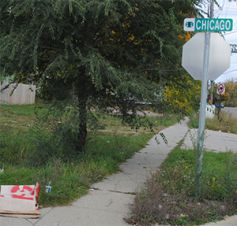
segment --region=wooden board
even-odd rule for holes
[[[18,214],[5,214],[7,213],[3,214],[5,213],[0,213],[0,216],[4,217],[8,217],[21,218],[33,219],[37,219],[41,216],[39,215],[30,215],[22,214],[24,215]]]
[[[13,214],[28,215],[40,215],[40,214],[39,210],[25,212],[13,211],[8,211],[0,209],[0,214],[9,214],[7,215]]]

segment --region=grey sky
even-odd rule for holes
[[[233,31],[224,33],[225,38],[228,43],[231,44],[237,44],[237,0],[217,0],[220,6],[220,8],[219,9],[216,5],[214,8],[214,17],[219,18],[232,18],[233,20]],[[229,69],[217,79],[216,78],[216,82],[222,82],[228,80],[233,80],[237,81],[237,53],[232,53],[231,58],[231,65]]]

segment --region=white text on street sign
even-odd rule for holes
[[[185,31],[204,32],[215,32],[228,31],[232,31],[233,27],[233,21],[232,19],[220,18],[186,18],[184,21],[184,29]]]

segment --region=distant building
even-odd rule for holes
[[[36,87],[35,85],[31,85],[23,84],[22,83],[16,84],[14,83],[9,85],[9,83],[5,81],[4,82],[0,82],[0,104],[15,104],[20,105],[29,104],[33,104],[35,103]]]

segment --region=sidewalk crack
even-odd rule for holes
[[[105,190],[98,188],[93,187],[89,190],[93,190],[92,191],[94,190],[99,191],[106,191],[110,192],[124,194],[131,195],[135,195],[138,193],[134,192],[127,192],[115,190],[108,189],[110,190]]]

